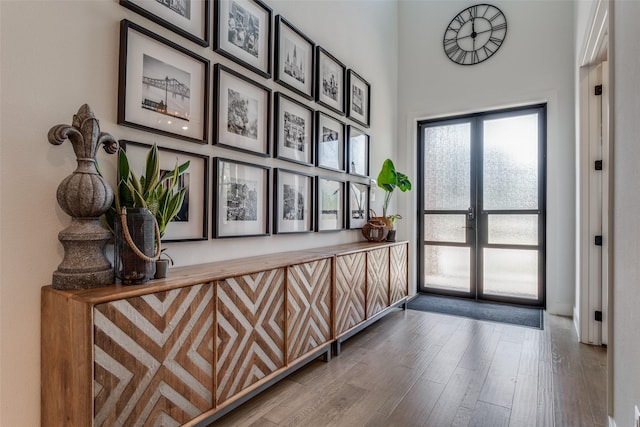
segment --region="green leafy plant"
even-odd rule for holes
[[[165,174],[161,174],[157,144],[154,144],[149,150],[146,157],[144,175],[137,176],[131,169],[126,153],[122,148],[118,151],[117,180],[114,201],[110,209],[105,215],[106,222],[110,229],[113,230],[115,216],[119,214],[123,208],[147,208],[156,219],[161,238],[163,236],[167,225],[178,213],[182,206],[187,188],[179,187],[179,178],[189,168],[190,161],[178,164],[177,160],[174,169]]]
[[[388,215],[388,209],[391,197],[395,189],[398,189],[403,192],[407,191],[412,189],[412,185],[407,175],[396,170],[394,164],[391,159],[386,159],[383,164],[380,172],[377,178],[377,185],[386,192],[383,204],[383,216],[389,219],[392,225],[396,222],[395,221],[402,218],[399,214]]]

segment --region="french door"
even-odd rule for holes
[[[527,107],[443,119],[423,121],[418,124],[420,189],[419,202],[421,206],[420,237],[423,242],[418,251],[419,291],[460,296],[477,299],[543,306],[545,293],[545,187],[546,105],[536,105]]]

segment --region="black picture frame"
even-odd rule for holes
[[[271,168],[264,166],[218,157],[214,157],[214,209],[213,226],[215,238],[223,238],[261,236],[270,235],[269,209],[270,185],[270,174]]]
[[[280,84],[307,99],[314,100],[314,84],[315,62],[314,48],[315,44],[311,39],[280,15],[277,15],[275,21],[275,55],[274,80]]]
[[[120,22],[120,52],[118,102],[118,124],[202,144],[208,143],[208,119],[210,68],[209,60],[194,53],[177,44],[125,19]]]
[[[368,128],[370,124],[371,87],[368,82],[354,71],[349,69],[347,73],[347,117],[362,126]]]
[[[345,172],[346,158],[346,124],[339,120],[321,111],[316,111],[316,118],[315,123],[316,135],[315,139],[316,143],[315,152],[316,166],[325,169],[341,172]]]
[[[168,2],[143,0],[120,0],[121,5],[139,14],[152,21],[161,25],[193,42],[205,47],[209,46],[210,10],[210,4],[209,0],[193,0],[184,3],[176,2],[166,3]]]
[[[275,154],[276,158],[308,166],[313,165],[314,159],[314,110],[292,98],[287,96],[280,92],[276,92],[274,104],[274,136]]]
[[[347,171],[350,175],[366,177],[369,177],[370,169],[370,136],[357,127],[350,125],[347,128],[347,136],[348,166]]]
[[[315,184],[314,176],[312,175],[286,169],[276,168],[274,176],[274,191],[275,195],[274,202],[274,234],[283,234],[304,233],[313,232],[315,228],[314,217],[314,206],[315,200],[314,196]]]
[[[370,186],[367,184],[350,181],[348,183],[347,222],[347,229],[361,229],[367,222],[369,218],[370,196]]]
[[[346,72],[346,66],[327,51],[320,46],[316,46],[316,78],[315,99],[317,103],[327,108],[340,115],[345,115],[345,94]]]
[[[180,177],[181,181],[180,185],[187,188],[182,208],[176,217],[166,226],[162,242],[179,242],[208,240],[209,196],[209,157],[180,150],[158,146],[158,156],[161,171],[172,171],[177,163],[181,164],[188,160],[190,164],[185,173]],[[119,144],[125,150],[130,167],[138,176],[145,174],[146,158],[148,152],[152,145],[130,140],[120,140]]]
[[[236,150],[264,157],[270,157],[270,127],[271,89],[266,87],[227,67],[216,63],[214,68],[216,93],[213,123],[213,144]]]
[[[316,179],[316,231],[320,232],[329,231],[339,231],[345,229],[345,181],[333,178],[318,176]]]
[[[260,0],[214,0],[214,20],[216,27],[214,34],[214,50],[224,56],[265,78],[271,78],[272,62],[272,9]],[[232,21],[237,28],[238,25],[243,27],[239,31],[232,27]],[[248,31],[242,24],[244,23],[252,28]],[[249,36],[250,32],[254,33],[253,37]]]

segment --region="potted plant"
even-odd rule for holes
[[[189,168],[189,161],[182,164],[176,164],[173,170],[166,173],[161,173],[157,146],[155,143],[149,150],[146,157],[144,175],[138,176],[132,171],[125,151],[121,148],[118,153],[117,176],[117,185],[112,206],[105,216],[107,224],[114,233],[119,229],[123,232],[127,245],[122,242],[116,242],[116,249],[121,249],[120,258],[116,257],[116,262],[121,261],[124,267],[125,263],[121,256],[133,257],[128,252],[129,248],[140,260],[131,257],[130,264],[135,265],[143,261],[147,263],[156,262],[156,278],[166,277],[166,270],[171,258],[164,254],[167,259],[159,259],[163,251],[161,247],[161,239],[169,222],[177,215],[181,208],[184,200],[186,189],[178,185],[180,176]],[[147,215],[146,211],[151,216],[155,237],[154,242],[155,252],[153,256],[146,255],[148,251],[141,251],[127,238],[128,230],[121,226],[122,221],[129,223],[136,220],[134,215]],[[150,237],[146,236],[143,242],[148,242]],[[130,278],[120,279],[127,283]],[[131,220],[128,220],[131,212]]]
[[[388,210],[392,194],[396,188],[403,192],[407,191],[412,189],[412,185],[407,175],[396,170],[394,164],[391,159],[386,159],[383,163],[381,170],[377,178],[377,185],[385,191],[385,197],[383,203],[383,220],[387,225],[390,230],[386,240],[395,241],[395,229],[396,221],[403,218],[400,214],[389,214]]]

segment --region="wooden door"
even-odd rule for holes
[[[94,307],[94,426],[182,424],[208,410],[213,409],[213,374],[211,349],[213,345],[213,286],[208,283],[99,304]]]
[[[288,364],[331,340],[331,259],[327,259],[292,266],[287,269],[287,324]]]
[[[261,380],[284,366],[284,268],[226,279],[218,283],[216,299],[216,393],[218,405]]]
[[[384,309],[389,305],[389,248],[375,249],[367,252],[367,293],[366,306],[367,318],[370,318]]]
[[[390,249],[390,305],[391,305],[399,301],[408,295],[408,290],[407,269],[408,265],[407,250],[407,244],[403,244],[399,245],[393,246]]]
[[[335,299],[334,306],[334,314],[335,336],[337,337],[365,320],[366,282],[366,276],[365,272],[366,262],[366,256],[364,251],[336,257]]]

